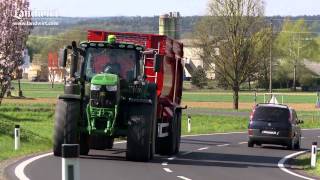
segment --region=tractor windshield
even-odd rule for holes
[[[125,79],[129,81],[133,79],[137,76],[137,64],[138,60],[137,51],[130,49],[121,49],[101,48],[97,48],[89,47],[86,52],[86,64],[85,73],[88,81],[96,74],[102,73],[106,73],[117,74],[121,79]]]

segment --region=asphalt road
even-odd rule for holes
[[[285,156],[296,151],[291,151],[279,146],[266,146],[251,148],[247,148],[247,135],[244,133],[237,133],[233,134],[222,134],[187,137],[182,138],[181,151],[177,156],[173,157],[156,156],[154,160],[147,163],[129,162],[125,160],[125,144],[119,144],[115,145],[115,149],[103,151],[90,151],[89,156],[83,156],[80,160],[81,180],[100,180],[104,179],[117,180],[139,180],[162,179],[207,180],[211,180],[215,179],[220,180],[250,179],[269,180],[294,180],[299,178],[286,173],[280,170],[277,165],[279,160]],[[61,178],[61,159],[51,155],[37,160],[26,166],[24,172],[26,176],[33,180],[56,180]],[[308,130],[303,132],[302,149],[310,148],[312,142],[320,139],[320,130]],[[24,160],[22,160],[6,168],[6,173],[9,179],[16,179],[14,172],[16,166]]]

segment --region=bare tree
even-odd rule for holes
[[[204,62],[205,67],[214,69],[217,77],[233,90],[233,104],[234,109],[238,109],[238,104],[240,85],[248,80],[249,75],[251,79],[258,73],[259,61],[256,55],[255,49],[255,45],[260,42],[260,38],[257,34],[262,27],[263,5],[262,1],[258,0],[211,0],[209,3],[209,13],[199,24],[196,29],[195,35],[197,39],[195,43],[200,48],[199,53]]]
[[[22,60],[23,52],[25,47],[27,38],[30,33],[31,27],[31,13],[29,10],[29,4],[28,0],[0,0],[0,56],[0,105],[5,93],[9,87],[9,83],[13,76],[13,74],[19,66],[23,64]]]

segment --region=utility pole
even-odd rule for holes
[[[300,44],[301,37],[300,39],[300,33],[298,33],[298,45],[297,52],[297,56],[294,60],[294,68],[293,77],[294,75],[293,80],[293,91],[296,91],[296,77],[297,77],[296,73],[297,65],[297,61],[299,61],[300,55],[300,47],[301,49]]]
[[[271,31],[270,46],[270,56],[269,60],[270,58],[269,67],[269,93],[272,93],[272,54],[273,38],[273,27],[272,20],[271,18],[270,27]]]

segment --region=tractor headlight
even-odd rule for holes
[[[100,90],[101,86],[102,85],[97,85],[91,84],[91,85],[90,89],[93,90],[97,91]]]
[[[117,91],[117,85],[113,85],[115,86],[106,86],[107,91]]]

